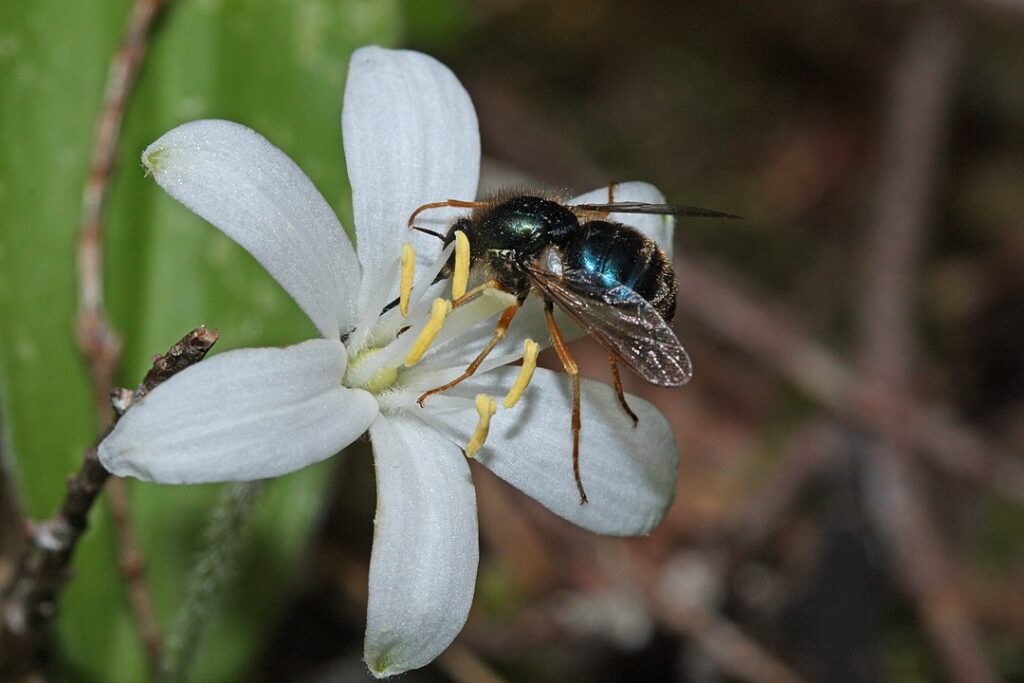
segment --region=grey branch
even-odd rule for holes
[[[960,17],[942,5],[926,11],[911,29],[893,71],[889,111],[872,221],[868,233],[861,318],[863,344],[859,359],[864,375],[898,393],[909,388],[915,353],[912,306],[918,269],[928,234],[934,179],[942,165],[941,151],[944,147],[961,50]],[[957,583],[957,568],[951,563],[948,545],[926,503],[917,475],[918,463],[913,450],[899,447],[891,434],[868,447],[864,468],[868,508],[905,590],[917,606],[919,614],[952,680],[973,683],[991,682],[999,679],[985,655],[982,637]]]
[[[58,512],[47,521],[29,525],[27,542],[11,582],[0,594],[0,680],[20,680],[37,666],[60,592],[71,577],[71,560],[80,538],[87,527],[89,514],[110,475],[99,462],[96,447],[86,449],[81,469],[69,479],[67,494]],[[113,423],[128,409],[160,384],[182,370],[202,360],[218,338],[218,332],[199,327],[188,333],[165,354],[155,358],[151,369],[135,391],[120,389],[111,393],[117,407]]]
[[[123,119],[149,44],[149,38],[160,12],[171,0],[135,0],[126,25],[120,45],[110,61],[101,109],[97,118],[88,175],[83,190],[77,248],[78,301],[77,334],[78,345],[89,366],[98,428],[103,430],[112,418],[108,397],[113,387],[114,375],[121,357],[121,341],[109,321],[104,306],[103,274],[104,210],[111,187]],[[155,673],[160,660],[161,640],[143,570],[144,563],[136,541],[131,518],[128,492],[121,481],[115,479],[109,484],[107,498],[114,519],[118,550],[118,564],[125,581],[127,595],[144,643],[151,671]]]

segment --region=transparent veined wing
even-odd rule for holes
[[[593,212],[622,213],[672,215],[677,216],[734,219],[742,219],[741,216],[715,210],[686,205],[666,204],[656,204],[640,202],[614,202],[610,203],[593,203],[568,205],[568,209]]]
[[[672,329],[651,304],[630,288],[623,285],[606,286],[597,275],[581,270],[567,270],[557,274],[538,265],[531,265],[527,269],[534,284],[577,322],[584,330],[646,381],[661,386],[678,386],[687,383],[692,377],[691,361]]]

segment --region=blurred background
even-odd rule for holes
[[[1024,3],[1008,0],[937,2],[499,0],[173,0],[155,22],[136,86],[128,95],[104,219],[106,307],[122,345],[116,383],[135,387],[156,355],[201,322],[221,330],[217,350],[300,341],[313,332],[308,320],[250,256],[144,179],[138,153],[167,129],[195,118],[230,118],[255,128],[294,158],[351,227],[338,121],[348,56],[359,45],[373,43],[422,49],[448,64],[469,90],[481,118],[485,188],[524,184],[582,192],[615,180],[649,180],[672,200],[742,214],[745,221],[679,221],[675,232],[680,308],[674,327],[695,361],[695,380],[680,390],[655,389],[629,376],[626,389],[656,403],[673,423],[682,458],[676,501],[663,524],[647,539],[605,539],[571,526],[476,466],[482,549],[476,599],[466,629],[442,659],[403,678],[410,681],[1024,681],[1024,118]],[[50,517],[98,431],[89,372],[76,343],[75,243],[107,71],[134,5],[127,0],[6,0],[0,8],[0,586],[14,574],[27,520]],[[125,496],[159,627],[171,649],[184,643],[190,681],[315,681],[367,679],[361,653],[374,502],[372,462],[366,444],[246,495],[231,487],[128,484]],[[119,569],[119,532],[104,501],[94,511],[44,653],[28,680],[147,681],[145,647]],[[182,619],[180,607],[205,579],[193,566],[223,526],[224,501],[253,512],[229,552],[231,569],[214,577],[203,615]],[[576,347],[587,375],[607,380],[603,352],[586,340]]]

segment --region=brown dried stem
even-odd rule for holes
[[[912,27],[893,71],[890,113],[884,138],[873,221],[869,227],[861,318],[864,336],[860,360],[866,377],[902,393],[908,388],[914,353],[912,302],[915,278],[927,231],[933,178],[940,162],[939,151],[946,131],[961,42],[956,20],[944,7],[929,11]],[[998,680],[985,655],[980,635],[961,592],[947,546],[923,500],[910,452],[900,450],[891,434],[869,448],[865,464],[867,500],[871,516],[888,549],[904,588],[916,603],[921,618],[953,681],[980,683]]]
[[[925,404],[907,392],[898,390],[856,373],[837,356],[785,321],[795,319],[794,313],[775,304],[761,301],[741,292],[722,277],[684,256],[676,256],[680,303],[685,312],[785,377],[815,400],[835,413],[871,431],[895,440],[901,447],[922,452],[951,474],[982,482],[1014,500],[1024,501],[1024,465],[1013,454],[987,441],[944,408]]]
[[[10,585],[0,598],[0,680],[17,680],[38,666],[49,623],[56,611],[56,600],[71,574],[70,563],[77,544],[87,526],[88,516],[109,474],[98,461],[96,447],[86,450],[81,470],[68,481],[68,492],[60,508],[52,518],[30,527],[28,541]],[[117,409],[114,414],[113,423],[132,405],[140,400],[154,388],[181,370],[201,360],[217,340],[218,333],[201,326],[187,334],[165,354],[155,358],[152,368],[135,391],[120,389],[115,396]]]
[[[79,294],[77,334],[79,346],[89,365],[98,427],[102,430],[111,420],[109,398],[115,372],[121,356],[121,342],[110,324],[104,309],[103,276],[103,215],[112,179],[121,127],[128,100],[148,47],[148,39],[156,18],[168,0],[137,0],[132,9],[120,47],[113,57],[108,72],[102,107],[97,121],[94,144],[87,178],[83,192],[77,254]],[[114,478],[107,487],[118,546],[118,564],[126,584],[129,602],[136,617],[152,671],[156,671],[160,660],[161,641],[154,610],[144,575],[144,565],[132,525],[129,501],[124,482]]]
[[[797,683],[802,679],[785,664],[777,659],[747,634],[734,622],[712,610],[684,599],[673,598],[671,588],[660,587],[648,591],[649,604],[655,617],[663,624],[672,630],[694,639],[707,654],[730,676],[753,683]]]
[[[833,465],[843,442],[843,433],[832,424],[826,424],[816,421],[802,428],[783,451],[781,458],[767,482],[761,487],[759,493],[748,502],[736,517],[730,528],[733,540],[731,550],[733,563],[740,561],[761,548],[783,524],[796,505],[801,493],[829,467]]]
[[[100,426],[105,425],[109,418],[108,398],[115,369],[120,358],[120,341],[110,325],[104,309],[103,276],[103,213],[109,193],[115,162],[120,131],[127,102],[147,49],[149,33],[159,12],[167,0],[137,0],[128,21],[122,43],[112,59],[108,73],[102,107],[97,120],[93,150],[83,194],[77,253],[79,296],[78,319],[78,343],[89,362],[93,383],[94,395]]]

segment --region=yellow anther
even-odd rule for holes
[[[452,277],[452,298],[457,299],[463,296],[466,292],[469,278],[470,258],[470,245],[468,239],[463,231],[456,231],[455,236],[455,262],[454,273]]]
[[[471,438],[466,447],[465,451],[467,457],[473,458],[486,441],[489,432],[489,428],[491,417],[496,413],[496,400],[485,394],[481,393],[475,397],[475,406],[479,416],[478,422]]]
[[[433,303],[429,320],[415,341],[405,360],[405,367],[411,367],[420,361],[441,329],[446,318],[452,309],[451,302],[441,298],[436,298]]]
[[[414,278],[416,259],[416,254],[412,245],[408,242],[403,245],[401,257],[400,301],[399,306],[402,317],[408,317],[409,311],[409,302]]]
[[[505,408],[512,408],[518,402],[531,380],[537,365],[537,358],[539,351],[539,345],[531,339],[526,339],[524,345],[524,353],[520,370],[518,376],[504,399],[503,404]]]

